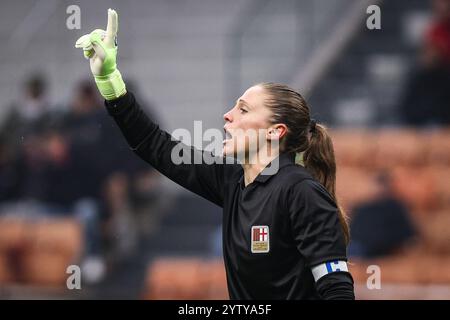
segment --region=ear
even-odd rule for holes
[[[274,125],[273,125],[268,128],[266,136],[268,140],[279,140],[287,134],[287,126],[284,124],[276,124]]]

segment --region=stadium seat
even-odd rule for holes
[[[14,281],[14,277],[13,273],[11,269],[10,263],[8,258],[8,254],[5,252],[1,252],[0,250],[0,285],[12,283]]]
[[[31,221],[12,219],[0,219],[0,283],[6,283],[13,284],[17,282],[28,285],[59,286],[64,284],[67,277],[66,270],[69,265],[77,263],[80,257],[82,248],[82,234],[81,225],[76,221],[72,219],[59,219]]]
[[[447,231],[450,225],[450,211],[440,211],[438,212],[433,212],[432,214],[428,214],[419,227],[421,231],[425,246],[426,246],[429,252],[437,254],[448,255],[450,256],[450,232]]]
[[[377,149],[374,155],[376,166],[380,169],[391,169],[399,166],[420,165],[424,165],[426,161],[423,155],[426,149],[426,141],[425,137],[415,130],[405,129],[384,129],[377,132],[376,137],[376,141]]]
[[[64,284],[67,277],[66,270],[69,265],[78,263],[81,254],[82,244],[82,231],[79,223],[71,219],[57,219],[42,221],[32,225],[32,229],[31,233],[32,239],[26,250],[23,257],[24,281],[35,284],[53,286]]]
[[[333,142],[337,164],[339,166],[355,166],[369,168],[373,166],[373,155],[375,150],[374,137],[370,131],[357,129],[347,130],[340,129],[340,130],[331,129],[330,132]]]
[[[74,263],[72,258],[64,253],[59,253],[43,251],[27,251],[22,258],[22,268],[23,270],[22,279],[26,284],[44,286],[60,286],[65,285],[68,275],[66,272],[68,266]]]
[[[208,263],[207,268],[207,274],[209,281],[209,286],[208,299],[218,300],[224,300],[229,299],[226,278],[225,267],[222,259],[216,259],[218,260],[213,260]]]
[[[194,258],[169,258],[165,259],[160,259],[151,264],[148,274],[147,287],[147,292],[144,298],[151,299],[202,299],[206,293],[206,285],[202,282],[201,271],[201,260]]]
[[[48,220],[35,224],[33,230],[33,241],[32,245],[33,250],[40,251],[54,252],[61,253],[69,257],[73,257],[74,261],[81,255],[82,241],[82,232],[80,224],[76,221],[71,219],[56,219],[54,220]]]
[[[394,255],[376,259],[364,260],[352,260],[349,266],[350,271],[356,283],[366,283],[367,280],[371,273],[368,271],[368,267],[374,265],[380,268],[382,284],[397,284],[401,283],[406,284],[450,284],[450,256],[446,256],[429,254],[426,250]]]
[[[431,170],[432,179],[435,184],[435,187],[439,201],[440,209],[445,210],[450,213],[450,165],[447,166],[436,165],[430,166]]]
[[[27,224],[23,220],[19,219],[6,218],[2,218],[0,221],[0,251],[7,250],[21,246],[26,242],[28,233],[27,232]]]
[[[397,167],[391,170],[394,193],[397,197],[403,201],[411,208],[414,213],[435,210],[439,207],[437,188],[434,180],[433,169],[428,167],[408,167],[404,166],[402,167]]]
[[[426,135],[427,143],[427,151],[426,155],[429,165],[433,165],[450,166],[450,129],[443,129],[431,132]]]
[[[356,206],[371,199],[380,191],[376,181],[376,175],[374,172],[355,167],[346,167],[342,166],[337,168],[337,182],[336,180],[337,197],[344,209],[350,210]]]
[[[160,258],[154,261],[150,266],[148,270],[144,299],[222,299],[228,299],[228,295],[224,265],[222,260],[212,260],[197,258],[191,258],[176,257],[172,258]]]

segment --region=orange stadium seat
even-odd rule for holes
[[[450,166],[450,129],[443,129],[445,130],[433,131],[426,135],[427,149],[426,155],[428,163],[432,165]]]
[[[337,164],[338,166],[347,166],[372,167],[373,163],[373,155],[375,151],[374,136],[370,131],[359,129],[345,129],[347,130],[339,129],[340,130],[331,129],[330,132],[333,142]]]
[[[352,259],[349,268],[356,283],[365,283],[370,274],[366,272],[369,265],[377,265],[380,269],[382,283],[398,283],[409,284],[413,283],[418,284],[450,284],[450,256],[434,255],[429,254],[423,251],[401,254],[376,259],[360,260]]]
[[[206,293],[206,285],[202,281],[201,273],[202,269],[202,264],[201,260],[194,258],[182,259],[184,258],[168,258],[166,259],[160,259],[154,262],[150,267],[148,274],[149,276],[147,282],[147,292],[144,298],[151,299],[202,299]]]
[[[27,225],[22,219],[2,218],[0,221],[0,284],[8,284],[16,282],[21,279],[21,256],[25,247],[29,242],[27,229]]]
[[[344,209],[349,210],[353,209],[357,205],[372,199],[380,190],[376,181],[376,175],[374,172],[355,167],[346,167],[342,166],[337,168],[337,172],[336,189],[337,197]]]
[[[431,172],[435,186],[439,203],[442,209],[446,209],[450,215],[450,165],[448,166],[433,166]]]
[[[148,271],[145,291],[143,297],[145,299],[220,299],[228,299],[228,295],[224,265],[222,259],[212,260],[207,260],[199,258],[159,258],[150,265]]]
[[[412,209],[414,213],[421,212],[427,212],[432,210],[436,210],[439,206],[437,187],[434,180],[435,179],[433,174],[434,170],[433,168],[425,167],[397,167],[391,171],[394,193],[398,198],[402,200]]]
[[[12,269],[11,271],[11,266],[10,262],[8,258],[8,254],[5,252],[0,252],[0,285],[3,284],[7,284],[13,282],[15,278]]]
[[[28,233],[27,232],[27,225],[24,221],[19,219],[4,218],[0,220],[0,252],[3,250],[9,250],[9,249],[21,246],[26,242]]]
[[[46,286],[59,286],[64,285],[68,276],[66,273],[67,267],[75,261],[64,253],[60,253],[41,251],[29,251],[24,254],[22,259],[23,269],[22,280],[28,284]]]
[[[0,283],[10,283],[19,282],[24,284],[53,286],[56,285],[63,285],[67,277],[66,270],[70,264],[77,263],[81,254],[82,246],[82,234],[81,225],[76,221],[72,219],[61,219],[37,221],[33,221],[9,219],[0,219]]]
[[[33,224],[32,235],[32,240],[23,256],[24,278],[26,282],[42,285],[49,285],[51,286],[64,284],[67,277],[66,270],[69,265],[77,263],[81,255],[82,245],[82,232],[80,224],[74,220],[70,219],[57,219],[53,220],[47,220]]]
[[[391,169],[398,166],[415,165],[424,165],[426,162],[424,155],[426,148],[426,140],[424,136],[415,130],[403,129],[382,129],[376,135],[376,141],[377,149],[374,155],[376,166],[381,169]]]
[[[83,243],[81,226],[77,221],[70,219],[56,219],[54,220],[48,220],[37,223],[33,229],[33,242],[32,244],[33,250],[62,253],[75,259],[81,255],[82,241]]]
[[[219,300],[224,300],[229,299],[226,278],[225,267],[222,259],[218,259],[210,262],[207,264],[208,272],[209,286],[208,299]]]
[[[429,252],[450,256],[450,233],[448,231],[450,224],[450,211],[440,211],[427,215],[426,219],[423,219],[421,224],[418,227],[422,234],[423,241]]]

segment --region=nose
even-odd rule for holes
[[[225,122],[231,122],[232,120],[231,110],[229,111],[223,115],[223,118]]]

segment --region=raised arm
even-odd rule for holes
[[[115,120],[133,150],[142,158],[163,174],[180,185],[220,206],[223,206],[224,174],[224,165],[217,161],[212,164],[200,163],[202,164],[185,163],[175,164],[171,155],[176,151],[178,154],[189,153],[192,159],[203,159],[204,152],[195,149],[175,140],[166,132],[162,130],[145,114],[136,101],[132,93],[126,91],[126,86],[116,65],[117,49],[118,16],[115,10],[108,9],[108,24],[106,30],[97,29],[90,33],[81,37],[76,43],[75,47],[83,49],[84,55],[90,62],[90,67],[99,91],[106,100],[105,104],[109,113]]]
[[[193,159],[203,159],[205,151],[198,150],[172,138],[170,134],[160,129],[158,125],[149,118],[140,107],[132,93],[129,93],[115,100],[106,101],[105,105],[109,113],[114,119],[121,130],[133,151],[164,175],[180,185],[222,207],[223,200],[224,178],[224,164],[217,163],[211,164],[202,163],[200,164],[193,164]],[[174,155],[182,157],[183,153],[189,155],[187,158],[191,159],[191,163],[185,163],[175,164],[173,160]],[[207,157],[213,157],[209,153]]]

